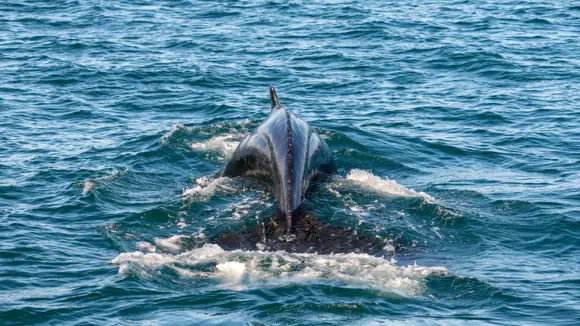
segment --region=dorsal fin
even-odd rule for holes
[[[272,106],[272,110],[281,105],[280,104],[280,103],[275,89],[273,85],[271,85],[270,88],[270,94]]]

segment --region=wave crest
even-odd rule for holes
[[[111,181],[119,177],[129,171],[126,169],[121,169],[119,170],[115,170],[111,173],[107,175],[101,177],[95,178],[88,178],[84,180],[83,185],[82,194],[85,195],[87,194],[93,190],[95,186],[98,186],[106,182]]]
[[[245,135],[237,133],[230,134],[229,133],[213,137],[205,142],[194,142],[190,144],[191,149],[198,151],[208,151],[217,152],[225,156],[224,159],[232,155],[237,147],[240,141],[239,140]]]
[[[357,169],[352,169],[349,173],[346,178],[348,180],[354,181],[363,186],[371,189],[382,194],[393,195],[408,197],[419,197],[430,203],[435,203],[435,198],[424,192],[418,192],[412,189],[407,188],[399,184],[394,180],[384,179],[377,176],[368,171]]]

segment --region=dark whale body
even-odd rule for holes
[[[314,213],[305,211],[300,208],[293,213],[299,216],[293,224],[292,237],[290,241],[285,235],[285,231],[283,227],[285,220],[282,216],[272,216],[252,225],[246,225],[240,230],[233,232],[210,237],[210,243],[218,244],[223,250],[259,250],[295,252],[300,253],[316,253],[321,254],[344,253],[363,253],[380,256],[392,254],[386,248],[383,239],[365,230],[349,228],[344,228],[319,221]],[[398,247],[397,243],[393,244]]]
[[[321,174],[329,174],[334,172],[334,167],[331,152],[324,139],[305,122],[284,106],[280,104],[275,89],[271,85],[270,92],[272,104],[272,109],[267,119],[250,134],[243,139],[236,149],[226,166],[222,175],[229,177],[246,176],[256,178],[265,182],[271,186],[276,197],[278,218],[283,217],[286,223],[286,233],[292,232],[293,214],[299,207],[306,195],[312,180]]]

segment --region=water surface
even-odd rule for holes
[[[572,1],[147,1],[30,1],[3,1],[0,6],[0,318],[3,324],[99,325],[106,324],[248,324],[252,325],[421,324],[580,324],[580,207],[580,6]],[[243,180],[219,178],[219,172],[241,138],[265,119],[269,110],[268,85],[276,85],[282,103],[319,130],[332,148],[339,174],[316,186],[305,206],[321,223],[374,238],[383,244],[379,257],[363,250],[348,254],[321,252],[297,253],[259,248],[243,251],[225,250],[210,241],[221,234],[240,232],[269,218],[274,200],[269,190]]]

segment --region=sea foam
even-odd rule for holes
[[[194,142],[190,144],[191,148],[196,151],[209,151],[216,152],[220,154],[225,158],[231,156],[239,144],[239,140],[244,136],[238,133],[229,134],[225,134],[213,137],[205,142]]]
[[[111,263],[119,266],[119,273],[123,275],[141,274],[164,268],[172,269],[183,277],[194,277],[213,278],[219,280],[226,286],[232,289],[243,289],[267,286],[281,286],[294,283],[317,282],[328,282],[337,283],[343,286],[365,288],[411,296],[417,295],[423,292],[425,284],[425,278],[432,275],[447,275],[448,271],[443,267],[427,267],[415,265],[397,266],[396,260],[357,253],[323,255],[306,253],[290,253],[283,251],[272,252],[262,251],[227,251],[214,244],[207,244],[202,247],[176,254],[155,252],[148,248],[147,252],[128,252],[119,254]],[[215,266],[208,271],[207,264]]]
[[[384,179],[377,176],[368,171],[357,169],[352,169],[347,176],[346,179],[356,182],[362,186],[383,194],[410,197],[419,197],[430,203],[435,203],[435,198],[424,192],[418,192],[412,189],[407,188],[399,184],[394,180]]]
[[[232,179],[225,177],[219,177],[215,179],[212,179],[208,177],[201,177],[196,180],[196,186],[192,188],[185,189],[182,194],[182,197],[192,197],[196,196],[206,200],[212,197],[218,189],[229,189],[225,184]]]

